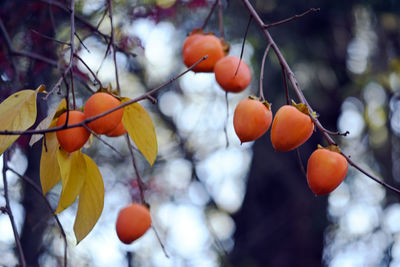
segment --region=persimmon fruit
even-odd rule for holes
[[[151,226],[151,217],[149,209],[145,206],[137,203],[133,203],[120,210],[117,218],[116,225],[116,230],[118,238],[125,244],[129,244],[142,236]]]
[[[338,149],[335,145],[330,148],[324,148],[320,147],[312,153],[308,160],[307,169],[307,181],[310,188],[314,194],[319,195],[329,194],[340,185],[346,176],[348,169],[348,164],[346,158],[334,149]]]
[[[241,142],[242,143],[246,142],[253,141],[265,134],[265,133],[269,128],[271,124],[272,120],[272,113],[270,109],[270,105],[265,101],[261,101],[255,97],[249,97],[249,98],[241,100],[235,109],[233,120],[234,129]]]
[[[289,105],[284,105],[277,111],[274,117],[271,128],[271,141],[273,146],[276,151],[289,151],[294,149],[298,147],[307,141],[311,136],[313,132],[314,128],[314,124],[310,117],[307,113],[309,111],[300,111],[297,107]],[[298,105],[304,105],[303,103]]]
[[[106,136],[113,137],[117,137],[122,135],[126,133],[127,132],[122,122],[122,119],[121,121],[115,128],[110,131],[106,133]]]
[[[213,72],[215,63],[225,56],[224,48],[223,43],[220,39],[215,36],[211,34],[204,34],[200,32],[196,32],[189,35],[184,42],[182,50],[183,61],[186,66],[189,67],[196,63],[200,59],[207,55],[207,58],[201,62],[192,69],[195,72]]]
[[[119,106],[121,101],[110,94],[102,92],[99,92],[94,94],[89,98],[85,104],[84,108],[84,112],[87,118],[95,116],[110,110]],[[87,124],[89,128],[98,134],[104,134],[111,131],[118,126],[121,121],[123,114],[123,108],[116,110]]]
[[[227,92],[231,92],[236,93],[240,92],[247,88],[251,81],[251,73],[250,69],[246,63],[238,57],[232,56],[227,56],[218,61],[215,65],[214,70],[216,80],[223,90]]]
[[[81,127],[76,127],[57,131],[56,136],[61,147],[66,151],[70,153],[74,151],[79,150],[86,142],[90,136],[90,132],[84,127],[80,126]],[[68,125],[79,123],[85,120],[87,118],[83,112],[73,110],[68,112],[69,113],[68,120]],[[64,112],[58,119],[55,126],[61,126],[65,125],[67,117],[67,112]]]

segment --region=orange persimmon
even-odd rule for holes
[[[308,160],[307,169],[307,181],[310,188],[316,195],[322,195],[331,193],[335,189],[340,185],[346,176],[348,169],[348,164],[346,158],[340,154],[338,149],[335,145],[327,148],[320,147],[312,153]]]
[[[127,132],[122,122],[122,120],[116,127],[109,132],[106,133],[107,136],[112,137],[117,137],[122,135],[126,133]]]
[[[250,97],[239,102],[235,109],[233,120],[234,129],[241,142],[246,142],[255,140],[263,135],[267,131],[271,124],[272,120],[272,113],[270,110],[270,105],[265,101],[261,101],[254,97]]]
[[[127,244],[131,243],[142,236],[149,229],[151,225],[151,217],[149,209],[145,206],[137,203],[133,203],[120,210],[117,218],[116,225],[116,230],[118,237],[123,243]]]
[[[231,56],[227,56],[218,61],[215,65],[214,70],[216,80],[223,90],[227,92],[231,92],[236,93],[243,91],[250,84],[251,78],[251,72],[249,67],[244,61],[237,57]]]
[[[308,109],[303,112],[298,109],[298,107],[288,105],[284,105],[276,112],[271,128],[271,141],[273,146],[275,150],[280,151],[289,151],[294,149],[298,147],[307,141],[311,136],[313,132],[314,128],[314,124],[310,117],[307,113]]]
[[[225,56],[225,54],[222,41],[213,35],[211,34],[204,34],[200,32],[196,32],[198,33],[193,33],[187,37],[183,45],[182,51],[183,61],[186,66],[189,67],[205,56],[207,55],[207,58],[192,69],[195,72],[213,72],[214,66],[216,62]]]
[[[76,127],[68,129],[60,130],[56,132],[56,136],[61,147],[66,151],[70,153],[74,151],[79,150],[86,142],[90,136],[90,132],[84,127],[80,126],[81,127]],[[85,114],[79,111],[73,110],[68,112],[69,116],[68,117],[68,125],[79,123],[85,120],[86,118]],[[67,112],[64,112],[57,120],[56,126],[61,126],[65,125],[67,117]]]
[[[87,118],[95,116],[110,110],[120,105],[120,100],[119,100],[110,94],[102,92],[99,92],[92,95],[87,101],[84,108],[84,112]],[[112,112],[89,123],[88,122],[88,127],[96,133],[99,134],[104,134],[114,129],[121,121],[123,114],[123,110],[122,108]]]

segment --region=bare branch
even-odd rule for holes
[[[287,19],[282,20],[274,23],[263,25],[263,26],[265,29],[276,26],[286,23],[291,21],[302,17],[312,12],[316,12],[320,11],[320,8],[310,8],[310,9],[301,14],[297,15],[295,15]]]
[[[64,45],[70,46],[70,43],[58,40],[49,36],[43,34],[33,29],[31,31],[36,34],[45,39],[50,40],[59,44]]]
[[[101,82],[97,76],[90,68],[86,63],[79,55],[75,53],[74,55],[80,62],[81,60],[81,62],[92,75],[95,80],[100,86],[102,89],[103,87],[103,86]]]
[[[86,125],[83,125],[83,127],[87,130],[100,141],[110,148],[112,150],[122,159],[124,158],[124,155],[123,155],[115,148],[110,144],[104,140],[97,134]]]
[[[115,71],[116,84],[118,93],[120,96],[120,88],[119,79],[117,62],[116,57],[116,51],[114,39],[114,29],[113,22],[112,1],[110,0],[107,1],[108,5],[109,15],[111,27],[111,34],[110,43],[112,48]]]
[[[11,224],[18,252],[20,264],[24,267],[27,266],[26,263],[20,239],[17,228],[11,208],[8,193],[7,171],[8,169],[8,153],[6,150],[3,155],[3,168],[2,173],[3,177],[4,189],[4,196],[6,204],[4,210],[3,208],[3,213],[4,211],[8,214]]]
[[[59,228],[64,241],[64,267],[68,266],[67,265],[67,240],[65,232],[60,221],[59,220],[57,215],[52,208],[50,203],[46,197],[42,194],[42,191],[40,187],[28,177],[24,175],[19,174],[19,173],[10,167],[8,165],[8,170],[9,170],[15,174],[20,178],[29,184],[40,196],[44,201],[50,212],[53,216]]]

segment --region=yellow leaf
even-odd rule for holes
[[[36,130],[41,130],[56,126],[55,125],[54,118],[56,115],[57,114],[66,109],[66,102],[64,97],[60,102],[57,108],[57,109],[52,110],[46,118],[41,121],[35,129]],[[33,134],[30,140],[29,145],[32,146],[44,136],[41,134],[35,134],[34,136]]]
[[[62,190],[56,213],[60,213],[74,202],[80,192],[85,181],[86,175],[86,163],[83,154],[79,150],[71,153],[66,152],[62,149],[57,149],[57,158],[60,169],[62,185]]]
[[[101,214],[103,209],[104,199],[104,186],[101,174],[95,162],[87,155],[83,154],[86,164],[86,177],[85,182],[79,195],[79,200],[78,209],[74,225],[74,230],[76,238],[78,243],[88,235],[95,225],[99,218]]]
[[[36,119],[37,114],[36,103],[36,98],[37,94],[42,88],[42,86],[35,90],[23,90],[13,94],[10,96],[0,104],[0,131],[22,131],[26,130],[31,127],[34,123]],[[18,135],[0,135],[0,155],[20,136]]]
[[[57,159],[57,151],[59,150],[59,146],[55,132],[51,133],[46,133],[45,141],[42,146],[42,151],[40,163],[40,178],[42,189],[44,195],[57,184],[60,180],[60,170]],[[45,145],[46,142],[46,147]]]
[[[154,127],[151,119],[146,110],[138,103],[134,103],[125,107],[122,120],[123,124],[127,131],[129,135],[140,151],[152,166],[157,155],[157,141]],[[121,102],[124,103],[129,101],[129,98],[123,98]]]
[[[46,133],[45,138],[42,145],[42,151],[40,163],[40,178],[42,189],[44,195],[51,189],[59,182],[61,178],[60,169],[57,158],[57,151],[59,150],[59,146],[58,141],[56,137],[56,132]],[[64,98],[60,103],[57,109],[48,116],[45,120],[53,120],[50,125],[46,125],[51,128],[55,126],[56,120],[53,119],[57,111],[61,110],[66,108],[66,102]]]

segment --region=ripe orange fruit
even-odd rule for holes
[[[87,118],[89,118],[105,112],[116,107],[120,105],[120,101],[112,95],[103,92],[99,92],[92,95],[87,101],[84,108],[84,112]],[[104,134],[114,129],[121,121],[123,114],[123,109],[121,108],[93,121],[88,123],[88,127],[96,133],[99,134]]]
[[[234,113],[233,122],[234,128],[237,135],[242,143],[255,140],[263,135],[267,131],[271,124],[272,120],[272,113],[270,110],[269,104],[265,101],[261,101],[254,97],[249,97],[248,99],[244,99],[237,105]]]
[[[251,72],[249,67],[244,61],[237,57],[231,56],[227,56],[218,61],[215,65],[214,70],[216,80],[218,83],[225,91],[237,93],[243,91],[250,84],[251,78]],[[238,65],[240,61],[240,66]]]
[[[312,135],[314,128],[314,124],[308,114],[308,108],[305,112],[300,111],[297,107],[288,105],[283,105],[277,112],[272,123],[271,130],[271,141],[273,146],[275,150],[280,151],[287,151],[292,150],[298,147],[308,140],[308,138]]]
[[[109,132],[106,133],[107,136],[112,137],[117,137],[122,135],[126,133],[127,132],[122,122],[122,120],[114,129]]]
[[[333,146],[327,149],[320,147],[312,153],[308,161],[307,170],[307,181],[310,188],[316,195],[321,195],[328,194],[338,187],[345,177],[347,173],[348,168],[348,164],[346,158],[339,153],[336,146]]]
[[[204,61],[200,62],[197,66],[192,69],[195,72],[213,72],[214,66],[216,62],[225,56],[225,54],[221,40],[211,34],[193,33],[187,37],[183,45],[182,51],[183,61],[186,66],[189,67],[191,66],[203,57],[207,55],[208,57]]]
[[[65,150],[70,153],[74,151],[79,150],[86,142],[90,136],[90,132],[83,127],[69,128],[71,129],[60,130],[56,132],[56,136],[61,147]],[[85,120],[86,118],[85,114],[79,111],[71,110],[73,111],[69,111],[68,121],[68,125],[79,123]],[[57,120],[56,126],[60,126],[65,125],[67,117],[67,112],[64,112]]]
[[[137,203],[133,203],[120,210],[116,223],[116,230],[118,237],[123,243],[127,244],[131,243],[140,237],[150,228],[151,224],[151,218],[150,213],[148,208],[143,205]]]

